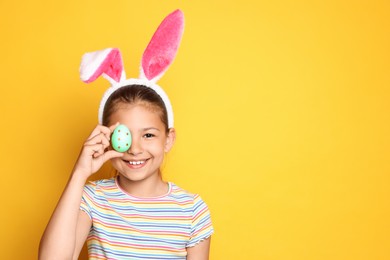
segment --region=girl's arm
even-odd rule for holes
[[[210,247],[211,237],[207,239],[192,247],[188,247],[187,250],[187,260],[208,260],[209,258],[209,251]]]
[[[76,245],[76,238],[79,215],[79,209],[84,185],[87,179],[77,176],[76,171],[71,177],[48,224],[41,240],[39,251],[39,259],[72,259]],[[90,229],[91,223],[85,223],[85,226],[89,225]],[[79,229],[81,230],[87,229],[87,227]]]
[[[39,249],[39,259],[68,259],[77,258],[78,255],[87,236],[92,223],[87,215],[79,210],[84,186],[89,176],[96,172],[109,159],[122,156],[124,155],[113,150],[105,151],[109,144],[110,135],[117,124],[108,128],[100,125],[95,128],[88,139],[85,143],[66,187],[50,220],[42,237]]]
[[[85,241],[89,233],[91,225],[91,220],[89,216],[83,211],[79,210],[79,217],[77,227],[76,241],[74,253],[73,258],[75,260],[77,260],[83,247]]]

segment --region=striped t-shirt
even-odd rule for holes
[[[191,194],[169,182],[169,190],[167,194],[160,197],[150,198],[138,198],[125,193],[118,185],[115,178],[91,182],[85,186],[80,209],[86,212],[92,220],[92,226],[87,240],[89,259],[186,259],[186,247],[191,247],[210,236],[213,232],[209,209],[200,196]]]

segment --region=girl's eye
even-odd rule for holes
[[[143,136],[146,138],[150,138],[154,137],[154,135],[150,133],[148,133]]]

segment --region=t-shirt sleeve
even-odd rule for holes
[[[80,210],[84,211],[89,217],[91,219],[92,219],[92,215],[91,210],[92,212],[92,207],[94,199],[96,184],[91,182],[84,186],[84,188],[81,202],[80,206]]]
[[[192,247],[204,240],[210,237],[214,231],[211,220],[210,212],[208,207],[204,201],[203,201],[199,195],[195,195],[194,199],[193,210],[191,229],[191,236],[189,242],[187,243],[187,247]]]

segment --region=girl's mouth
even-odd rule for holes
[[[142,168],[146,163],[149,159],[145,159],[147,160],[132,160],[126,161],[128,160],[123,160],[126,164],[128,167],[133,168]]]

